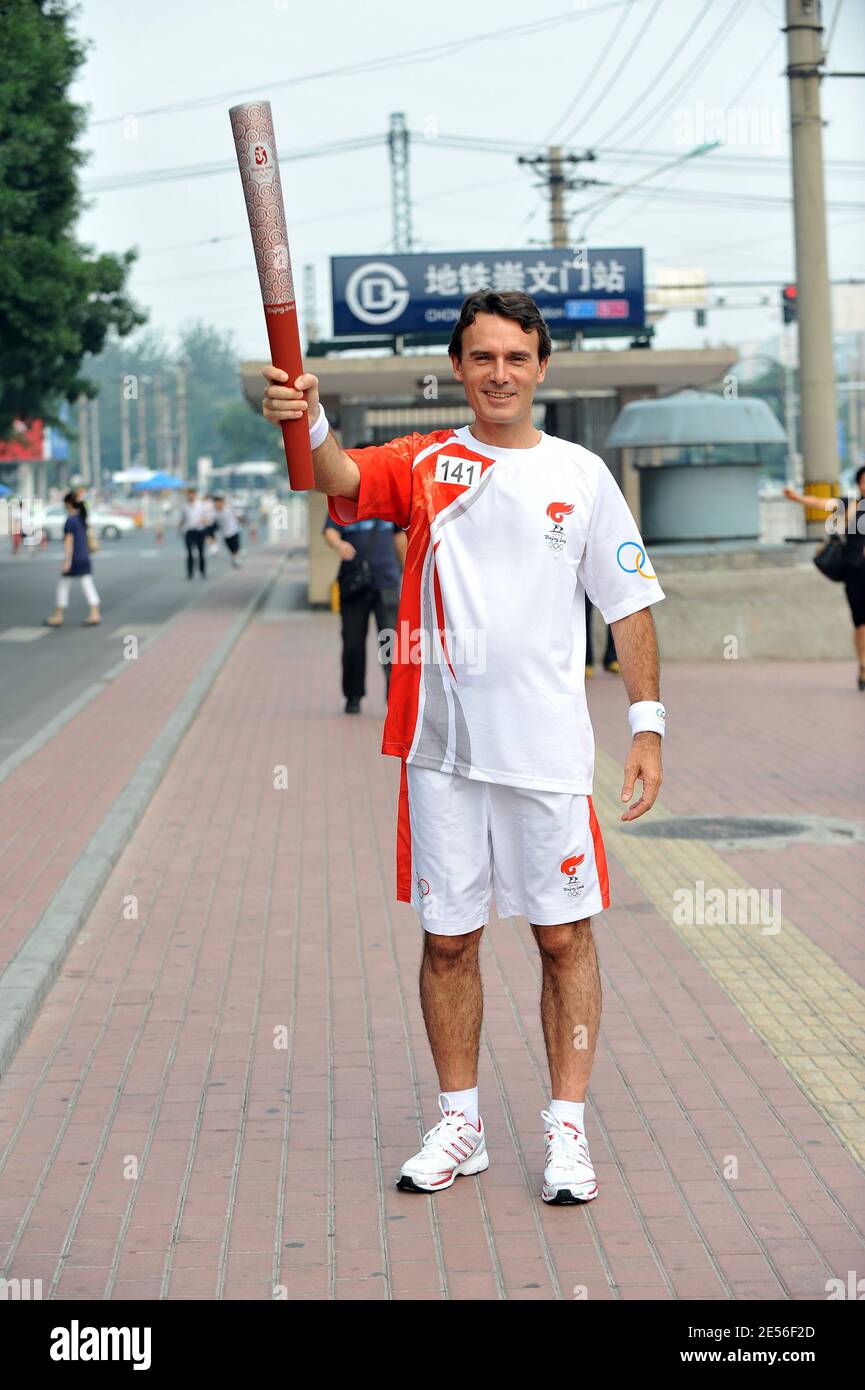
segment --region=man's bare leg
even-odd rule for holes
[[[425,932],[420,977],[420,995],[425,1023],[442,1093],[447,1093],[447,1103],[441,1098],[442,1119],[425,1134],[421,1151],[403,1164],[396,1184],[401,1191],[434,1192],[451,1186],[458,1175],[477,1175],[489,1167],[482,1122],[477,1113],[477,1071],[482,1012],[482,991],[478,957],[482,927],[466,935],[448,936]]]
[[[424,932],[424,943],[420,974],[420,997],[427,1033],[442,1092],[466,1090],[477,1086],[478,1057],[483,1004],[478,954],[483,927],[465,935],[447,936]]]
[[[578,922],[554,926],[532,926],[542,961],[541,1015],[551,1079],[551,1096],[556,1099],[577,1102],[585,1102],[599,1030],[601,1010],[601,984],[590,918]]]

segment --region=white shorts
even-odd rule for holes
[[[590,796],[513,787],[417,767],[403,762],[397,842],[397,898],[416,907],[423,928],[436,934],[457,935],[474,931],[488,922],[493,891],[499,917],[525,916],[534,926],[557,925],[593,916],[609,906],[608,875],[603,840]]]

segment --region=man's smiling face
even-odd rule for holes
[[[526,332],[517,320],[480,312],[473,322],[463,331],[461,360],[451,358],[455,376],[463,383],[468,403],[479,420],[491,425],[509,425],[530,415],[535,390],[544,379],[547,362],[539,362],[537,329]]]

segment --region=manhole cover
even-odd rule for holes
[[[757,848],[775,846],[783,842],[802,841],[826,845],[849,844],[865,840],[865,828],[862,824],[817,816],[783,817],[733,816],[684,816],[654,819],[646,818],[622,828],[623,833],[658,839],[680,839],[706,841],[728,848]]]

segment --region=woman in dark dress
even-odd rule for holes
[[[844,523],[831,528],[843,539],[845,546],[844,587],[854,626],[854,643],[858,660],[858,689],[865,692],[865,465],[856,472],[857,495],[846,502]],[[840,517],[839,499],[830,499],[800,494],[791,488],[784,488],[784,495],[801,505],[822,510],[829,514],[835,512]]]
[[[55,611],[51,617],[43,620],[45,625],[57,627],[63,624],[73,577],[80,578],[84,596],[89,605],[89,614],[83,625],[94,626],[100,624],[99,596],[92,577],[90,556],[87,541],[86,526],[81,507],[74,492],[70,491],[64,497],[67,514],[63,537],[64,551],[64,562],[57,588]]]

